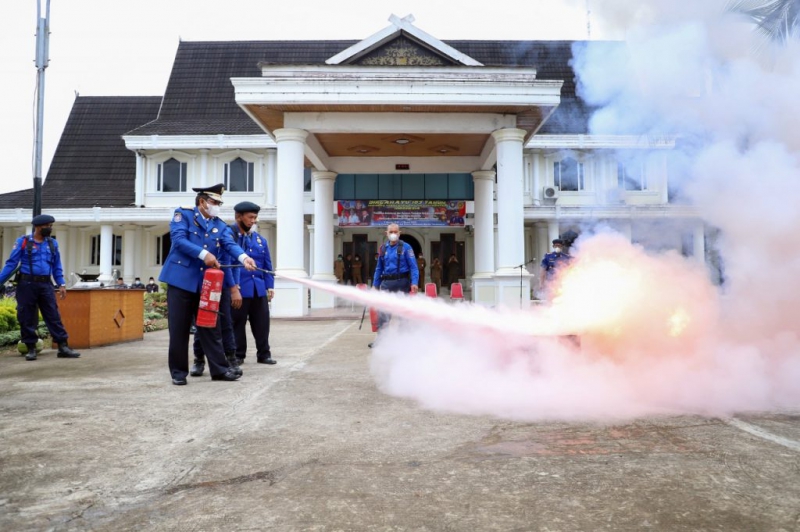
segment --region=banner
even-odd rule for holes
[[[379,226],[384,227],[391,223],[396,223],[402,227],[421,226],[451,226],[461,227],[465,226],[466,208],[466,201],[417,201],[395,200],[349,200],[338,201],[337,210],[340,227]]]

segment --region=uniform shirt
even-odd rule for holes
[[[269,249],[266,238],[254,231],[247,233],[242,233],[238,227],[235,225],[230,228],[233,232],[237,242],[255,262],[257,267],[261,269],[272,271],[273,267]],[[238,280],[242,297],[247,298],[262,297],[266,295],[268,290],[274,288],[274,279],[272,275],[257,271],[240,271]]]
[[[413,250],[409,244],[399,241],[394,247],[388,243],[383,245],[383,253],[379,255],[378,261],[373,279],[373,287],[379,287],[381,283],[381,277],[384,275],[397,275],[410,274],[412,286],[419,284],[419,272],[416,259]]]
[[[175,210],[170,226],[171,248],[159,277],[160,281],[190,292],[200,293],[204,273],[207,268],[202,258],[209,252],[214,254],[219,260],[224,252],[242,262],[246,255],[242,249],[234,242],[231,231],[225,223],[217,217],[205,219],[197,207],[192,208],[184,207]]]
[[[52,276],[60,287],[65,284],[57,240],[49,237],[39,244],[33,240],[33,235],[20,236],[13,246],[11,254],[0,274],[0,284],[4,284],[11,276],[19,265],[22,274],[41,276]],[[53,254],[47,241],[50,240],[53,245]],[[25,250],[22,247],[23,241],[27,238]]]
[[[547,277],[552,277],[557,270],[568,265],[572,258],[568,253],[557,253],[553,252],[545,255],[541,263],[541,268],[545,270]]]

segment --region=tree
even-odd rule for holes
[[[791,39],[800,36],[800,0],[731,0],[730,5],[730,10],[745,15],[755,22],[759,30],[768,40],[785,43]]]

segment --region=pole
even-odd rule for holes
[[[42,167],[43,130],[44,108],[45,76],[45,70],[49,63],[49,28],[50,0],[46,0],[45,18],[41,18],[41,0],[37,0],[37,13],[36,54],[35,65],[37,69],[36,92],[36,123],[34,131],[34,167],[33,186],[34,190],[33,213],[34,217],[41,214]]]

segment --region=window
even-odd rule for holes
[[[186,192],[186,185],[187,163],[180,162],[173,157],[163,163],[158,164],[157,175],[157,190],[161,192]]]
[[[629,163],[618,162],[618,178],[619,188],[623,190],[638,191],[642,191],[647,190],[647,184],[645,168],[643,162],[627,162]]]
[[[571,157],[567,157],[562,160],[554,162],[554,184],[558,187],[560,191],[578,191],[585,190],[584,164]]]
[[[113,250],[112,255],[112,266],[122,266],[122,236],[116,235],[112,235]],[[101,238],[98,234],[91,238],[91,251],[90,264],[92,265],[99,266],[101,258]]]
[[[169,231],[160,236],[156,237],[155,262],[156,265],[163,265],[170,250],[171,246],[171,237]]]
[[[100,236],[93,236],[91,239],[91,256],[90,265],[100,265]]]
[[[224,165],[224,186],[227,191],[236,192],[254,192],[254,163],[247,162],[241,158],[236,159]]]

